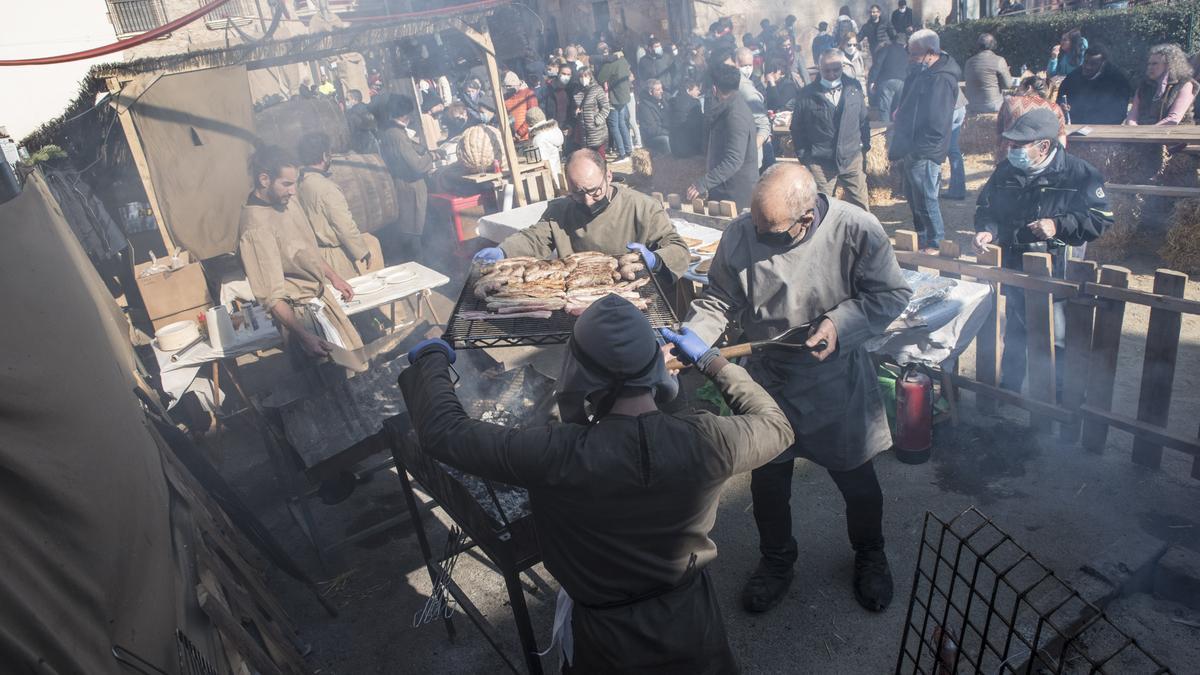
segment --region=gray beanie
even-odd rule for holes
[[[660,403],[672,400],[678,393],[678,381],[667,369],[654,331],[645,315],[628,301],[615,294],[610,294],[590,306],[575,323],[559,382],[559,394],[574,394],[588,398],[600,393],[600,397],[592,399],[598,417],[603,416],[624,388],[645,388],[653,391],[655,400]]]

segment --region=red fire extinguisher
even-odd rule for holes
[[[922,464],[930,458],[932,443],[932,379],[917,369],[913,364],[904,370],[896,385],[896,436],[894,446],[897,458],[903,462],[911,464]]]

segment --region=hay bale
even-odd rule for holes
[[[1200,199],[1184,199],[1177,202],[1168,220],[1170,228],[1167,233],[1165,244],[1159,252],[1163,259],[1174,269],[1193,275],[1200,274]]]
[[[1087,257],[1103,264],[1119,263],[1126,259],[1137,236],[1139,224],[1142,216],[1143,202],[1139,196],[1124,194],[1113,194],[1110,199],[1114,215],[1114,224],[1102,236],[1087,245]]]
[[[1072,143],[1068,140],[1068,151],[1091,164],[1098,169],[1108,182],[1130,184],[1144,184],[1149,182],[1159,174],[1163,167],[1163,151],[1161,146],[1146,144],[1137,144],[1078,142]]]
[[[1171,152],[1163,147],[1162,165],[1158,175],[1158,183],[1165,185],[1187,187],[1200,187],[1200,157],[1190,153],[1180,152]]]
[[[960,131],[959,144],[963,154],[977,154],[992,155],[998,146],[997,123],[998,113],[980,113],[968,115],[965,119]]]
[[[865,161],[866,164],[865,169],[869,183],[873,179],[885,179],[889,176],[891,163],[889,159],[886,144],[882,139],[873,139],[872,145],[866,154]]]

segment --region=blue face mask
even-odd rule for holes
[[[1007,158],[1010,164],[1015,168],[1022,171],[1028,171],[1032,166],[1032,162],[1029,155],[1028,149],[1024,147],[1017,147],[1008,149]]]
[[[831,81],[821,78],[820,81],[821,86],[827,89],[832,89],[840,85],[841,81],[840,79]]]

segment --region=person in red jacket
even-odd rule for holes
[[[526,116],[529,109],[539,107],[537,97],[534,91],[527,86],[515,72],[510,71],[505,74],[503,82],[505,94],[505,107],[508,114],[513,132],[517,140],[529,140],[529,131]]]

